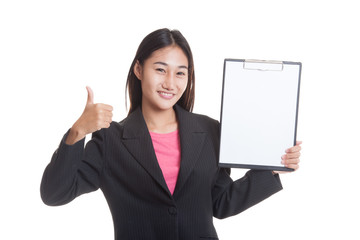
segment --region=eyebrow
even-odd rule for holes
[[[155,62],[154,65],[157,64],[163,65],[164,66],[168,66],[168,64],[163,62]],[[184,65],[180,65],[180,66],[177,67],[179,68],[183,68],[188,69],[188,67]]]

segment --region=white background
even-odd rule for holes
[[[86,99],[86,84],[93,88],[96,102],[104,102],[114,106],[114,120],[119,121],[126,116],[124,97],[126,76],[140,41],[151,31],[164,27],[180,29],[189,42],[194,54],[196,70],[196,102],[194,111],[219,119],[223,63],[224,58],[238,58],[299,61],[303,63],[298,130],[298,139],[303,141],[301,168],[298,172],[281,176],[284,190],[256,206],[235,217],[215,222],[219,237],[224,240],[247,239],[324,239],[328,238],[359,239],[359,188],[359,121],[359,66],[360,42],[359,27],[360,17],[356,1],[345,0],[339,1],[261,1],[257,0],[241,1],[95,1],[89,0],[33,1],[1,0],[0,5],[0,100],[1,108],[0,181],[1,185],[0,210],[1,226],[0,239],[113,239],[113,229],[111,216],[101,191],[85,195],[62,207],[48,207],[40,200],[39,187],[43,171],[63,135],[82,112]],[[244,174],[244,170],[233,170],[233,177],[238,178]]]

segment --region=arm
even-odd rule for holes
[[[213,208],[214,216],[218,218],[223,218],[237,214],[256,204],[282,189],[282,187],[278,173],[285,173],[287,172],[275,171],[276,172],[268,171],[256,171],[254,170],[248,171],[244,177],[234,182],[230,177],[230,169],[226,169],[220,168],[218,175],[217,180],[213,189]],[[287,167],[292,168],[296,171],[299,167],[301,146],[302,142],[297,140],[296,145],[286,150],[284,155],[282,157],[282,163]]]
[[[68,133],[64,136],[58,148],[53,155],[51,161],[46,168],[42,178],[40,190],[42,199],[45,204],[53,206],[66,204],[82,194],[97,190],[100,186],[100,178],[103,166],[104,150],[103,131],[100,131],[93,134],[92,140],[88,142],[84,150],[84,138],[72,145],[68,145],[65,143]]]
[[[217,218],[224,218],[235,215],[251,207],[274,194],[282,189],[280,178],[278,173],[284,173],[282,172],[263,171],[253,170],[248,171],[244,177],[235,181],[232,180],[230,176],[230,169],[226,168],[219,168],[214,185],[212,189],[213,216]],[[297,170],[299,167],[300,158],[299,160],[302,141],[298,141],[294,147],[287,149],[285,154],[281,158],[284,166]],[[220,129],[214,133],[214,137],[211,139],[219,139],[220,135]],[[218,146],[219,142],[215,142],[213,146]],[[216,147],[216,153],[218,156],[218,147]],[[217,125],[214,129],[219,129]]]
[[[46,168],[41,183],[41,197],[45,204],[52,205],[61,205],[69,202],[81,194],[93,191],[99,188],[99,179],[102,169],[102,160],[104,157],[104,131],[96,131],[110,126],[112,115],[112,106],[103,104],[94,104],[93,100],[94,96],[91,88],[87,87],[88,96],[85,108],[82,114],[69,131],[65,135],[62,140],[59,147],[54,153],[50,163]],[[87,145],[86,150],[84,150],[84,138],[88,133],[94,133],[93,138]]]
[[[273,175],[272,171],[260,171],[252,170],[248,171],[244,177],[235,181],[232,180],[230,176],[230,169],[220,168],[216,182],[212,192],[213,202],[213,215],[217,218],[224,218],[235,215],[251,207],[274,194],[282,189],[282,186],[278,174]]]

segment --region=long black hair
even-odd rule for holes
[[[193,58],[191,50],[189,45],[187,41],[181,33],[177,30],[171,30],[164,28],[155,31],[146,36],[140,44],[137,51],[134,59],[129,70],[126,84],[126,88],[129,95],[130,104],[130,108],[128,114],[132,113],[135,109],[141,106],[142,99],[142,95],[141,82],[136,76],[134,72],[134,67],[137,61],[142,66],[147,58],[149,58],[153,52],[162,48],[173,45],[176,45],[180,47],[186,56],[188,60],[188,81],[187,86],[183,94],[177,103],[179,105],[187,111],[192,112],[194,103],[195,91],[195,79]]]

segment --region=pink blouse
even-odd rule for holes
[[[180,167],[180,161],[181,157],[179,133],[177,129],[176,131],[169,133],[163,134],[159,133],[149,132],[152,139],[153,145],[158,162],[169,190],[173,194],[176,184]]]

